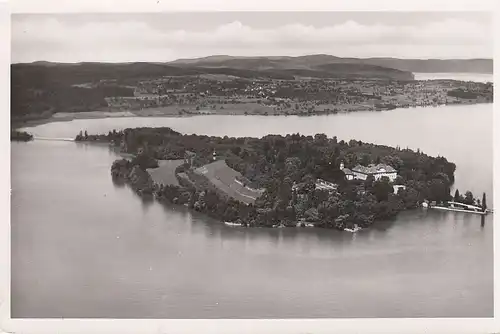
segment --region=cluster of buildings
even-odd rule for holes
[[[485,96],[492,95],[492,85],[485,83],[437,80],[431,81],[410,81],[406,82],[369,80],[349,80],[317,79],[285,80],[267,79],[253,80],[235,77],[230,79],[225,79],[214,77],[200,76],[167,77],[154,80],[139,82],[132,98],[120,98],[108,99],[108,106],[125,108],[128,104],[133,108],[143,108],[176,105],[191,105],[201,107],[208,105],[232,103],[258,103],[264,105],[271,105],[278,111],[285,111],[289,114],[299,114],[314,111],[375,110],[381,105],[390,105],[394,107],[409,107],[435,105],[460,102],[460,100],[447,94],[450,90],[459,89],[480,94]],[[223,109],[216,106],[212,109]]]
[[[375,180],[379,180],[383,177],[387,177],[390,182],[394,182],[397,177],[397,171],[392,167],[388,165],[382,164],[373,164],[366,166],[358,165],[352,169],[345,168],[343,162],[340,167],[344,173],[347,180],[366,180],[371,174]],[[397,195],[400,190],[405,190],[407,186],[401,185],[393,185],[393,193]]]

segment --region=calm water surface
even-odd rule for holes
[[[414,73],[415,79],[418,80],[427,80],[446,79],[466,81],[485,82],[483,83],[489,82],[493,82],[493,74],[483,73]]]
[[[356,235],[334,231],[309,229],[248,229],[232,228],[179,207],[144,202],[126,187],[117,187],[111,181],[109,169],[116,156],[108,147],[65,142],[12,143],[12,317],[188,318],[389,317],[489,317],[493,315],[493,220],[490,214],[482,227],[480,217],[457,213],[418,210],[401,214],[394,222],[386,222]],[[71,137],[83,129],[93,133],[138,126],[168,126],[185,133],[237,136],[260,136],[270,133],[325,133],[346,140],[353,138],[368,142],[419,149],[431,155],[443,155],[457,164],[456,185],[461,190],[470,189],[479,196],[484,190],[492,203],[492,105],[476,105],[395,110],[388,112],[309,117],[260,117],[216,116],[185,118],[130,118],[75,121],[42,125],[28,130],[40,136]]]

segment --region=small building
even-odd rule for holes
[[[376,165],[372,164],[367,167],[366,166],[358,165],[352,169],[353,174],[355,179],[366,180],[369,175],[371,175],[377,180],[383,177],[387,177],[392,183],[396,179],[397,175],[397,171],[393,167],[383,164],[378,164]]]
[[[338,185],[324,180],[322,179],[317,179],[315,185],[315,189],[321,190],[325,190],[329,192],[329,193],[333,193],[337,191],[338,187]]]
[[[193,163],[196,156],[196,153],[191,151],[187,151],[186,149],[184,156],[184,163],[190,165],[188,166],[193,166]]]
[[[405,190],[406,188],[406,186],[402,185],[395,185],[393,186],[394,192],[394,194],[397,194],[401,188],[402,189]]]
[[[340,164],[340,168],[345,175],[347,180],[353,180],[354,178],[354,173],[349,169],[344,167],[344,163],[343,162]]]

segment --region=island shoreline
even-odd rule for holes
[[[289,135],[285,136],[270,135],[259,138],[246,138],[242,147],[236,138],[211,137],[181,134],[169,128],[131,128],[100,135],[80,134],[74,139],[78,142],[107,143],[127,153],[136,153],[132,159],[118,159],[111,165],[111,174],[114,181],[127,184],[142,198],[149,198],[171,204],[181,204],[224,222],[251,227],[308,227],[308,222],[319,228],[334,228],[351,232],[360,228],[371,227],[375,222],[396,217],[399,212],[415,209],[428,200],[445,203],[451,199],[450,188],[454,181],[455,165],[442,157],[431,157],[419,151],[389,147],[352,140],[348,143],[319,133],[314,136]],[[173,171],[179,185],[159,183],[151,177],[150,168],[157,168],[159,160],[185,159],[183,163]],[[343,167],[344,158],[351,162],[347,166],[357,173],[371,173],[368,169],[382,166],[390,175],[384,180],[347,178],[349,169]],[[275,165],[276,161],[265,154],[266,143],[276,148],[281,147],[284,142],[287,148],[297,142],[303,143],[286,155],[280,154],[285,165]],[[251,191],[264,191],[251,201],[242,197],[234,183],[241,178]],[[355,166],[353,158],[344,154],[354,149],[366,163],[372,163],[367,167]],[[264,158],[267,168],[252,177],[253,164],[261,164]],[[331,152],[329,161],[318,160],[325,148]],[[263,159],[246,158],[251,150]],[[303,153],[307,151],[310,157],[305,160]],[[414,169],[408,166],[418,162]],[[387,163],[400,167],[395,169]],[[315,162],[310,165],[311,156]],[[195,146],[198,152],[191,151]]]

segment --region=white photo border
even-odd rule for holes
[[[1,186],[2,191],[1,195],[0,252],[0,333],[150,333],[242,333],[368,333],[487,333],[500,332],[499,309],[495,307],[494,318],[476,319],[461,318],[385,319],[307,319],[271,320],[129,320],[97,319],[93,320],[77,319],[54,320],[50,319],[10,319],[10,162],[10,141],[9,137],[10,113],[10,13],[141,12],[190,11],[373,11],[494,11],[495,18],[494,23],[495,31],[500,31],[498,12],[500,0],[421,0],[417,1],[385,0],[351,0],[345,1],[311,0],[305,1],[291,0],[254,0],[245,2],[232,0],[185,0],[181,1],[163,0],[83,0],[79,1],[59,0],[13,0],[10,4],[0,1],[0,50],[0,92],[2,137],[1,146],[2,161]],[[495,177],[500,165],[500,150],[494,149],[494,190],[500,189],[500,177]],[[500,117],[494,111],[494,148],[500,137],[497,133]],[[500,229],[494,228],[494,253],[497,254],[497,241],[500,233]],[[497,256],[495,256],[495,278],[499,277]],[[496,83],[499,77],[499,69],[495,66],[494,77]],[[499,55],[499,43],[495,43],[495,60]],[[494,207],[500,207],[500,199],[494,196]],[[495,286],[495,301],[498,301],[498,290]],[[499,94],[495,89],[495,101],[500,98]],[[498,224],[499,218],[494,216],[494,221]],[[498,109],[495,102],[494,109]]]

